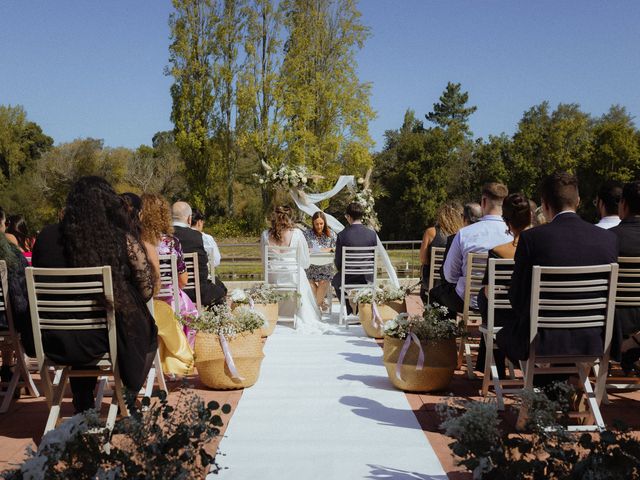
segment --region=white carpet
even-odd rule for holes
[[[390,385],[382,361],[382,349],[372,340],[365,337],[360,326],[351,326],[349,333],[328,335],[300,335],[278,325],[276,333],[267,340],[260,378],[257,384],[245,391],[221,443],[217,462],[225,469],[217,476],[210,474],[207,479],[258,480],[285,480],[292,479],[313,480],[398,479],[443,480],[447,478],[435,454],[409,406],[405,395]]]

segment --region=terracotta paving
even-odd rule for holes
[[[472,475],[457,465],[448,447],[452,439],[442,434],[438,427],[439,421],[435,412],[435,406],[440,402],[452,398],[483,400],[479,393],[481,385],[480,377],[469,381],[464,370],[457,371],[448,391],[434,394],[406,394],[408,401],[416,416],[427,438],[433,447],[450,480],[470,480]],[[0,415],[0,472],[23,460],[26,447],[38,445],[46,421],[47,409],[44,397],[36,399],[24,397],[12,405],[9,413]],[[601,407],[606,423],[610,424],[615,420],[622,420],[636,430],[640,430],[640,417],[637,413],[640,391],[610,394],[610,404]],[[196,376],[187,378],[188,385],[206,402],[214,400],[221,404],[229,403],[232,407],[232,415],[241,399],[242,390],[226,391],[212,391],[203,386]],[[509,407],[503,415],[504,425],[509,431],[514,431],[515,414],[514,409]],[[422,306],[421,302],[416,295],[408,298],[408,308],[410,312],[419,312]],[[175,400],[178,396],[179,383],[170,384],[170,399]],[[63,415],[67,416],[72,414],[71,400],[66,400],[63,406]],[[216,450],[221,437],[210,444],[210,451]],[[229,416],[222,419],[227,423]]]

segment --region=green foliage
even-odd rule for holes
[[[41,127],[33,122],[27,121],[27,115],[22,106],[8,106],[0,105],[0,187],[27,170],[44,153],[52,147],[53,139],[43,133]]]
[[[547,388],[544,392],[529,392],[524,401],[529,409],[530,419],[528,426],[533,432],[526,436],[503,433],[500,429],[497,408],[494,403],[475,402],[471,401],[458,404],[439,404],[436,409],[444,421],[441,426],[455,440],[449,446],[455,456],[459,457],[459,463],[475,473],[476,477],[491,480],[549,479],[554,480],[587,479],[623,479],[640,478],[640,439],[624,425],[618,425],[614,430],[606,430],[594,436],[590,434],[572,435],[565,428],[570,401],[576,396],[574,390],[566,384],[556,383]]]
[[[278,92],[285,119],[285,132],[288,158],[291,163],[305,165],[313,171],[321,172],[330,184],[342,172],[342,164],[348,164],[353,168],[363,168],[360,172],[351,170],[349,173],[362,173],[372,164],[368,151],[372,144],[368,131],[368,122],[375,116],[369,104],[370,85],[361,83],[356,74],[355,48],[362,48],[370,30],[359,22],[361,15],[357,8],[354,0],[320,0],[312,2],[305,0],[286,0],[281,4],[285,14],[285,23],[288,33]]]
[[[134,408],[130,401],[131,415],[117,421],[112,436],[107,429],[100,429],[98,415],[92,411],[74,416],[43,437],[37,452],[29,452],[30,457],[16,470],[1,473],[3,478],[14,480],[30,479],[57,480],[92,480],[98,478],[143,478],[152,480],[169,479],[191,479],[202,478],[203,467],[210,465],[217,469],[213,457],[204,447],[220,433],[220,428],[223,424],[221,415],[230,413],[230,406],[211,402],[207,405],[196,395],[182,390],[176,405],[170,405],[164,392],[160,392],[158,400],[152,400],[146,396],[142,401],[143,410]]]
[[[261,313],[246,307],[239,307],[232,311],[227,304],[212,306],[205,310],[195,318],[183,318],[183,322],[199,332],[221,335],[230,338],[245,332],[252,332],[264,326],[265,321],[264,317]]]

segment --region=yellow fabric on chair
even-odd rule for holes
[[[163,370],[165,374],[188,375],[193,372],[194,364],[194,354],[171,306],[161,300],[154,300],[154,317],[158,329],[159,351]]]

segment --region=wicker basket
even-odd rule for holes
[[[254,310],[264,315],[266,321],[265,325],[261,330],[261,336],[266,337],[270,336],[274,332],[278,319],[278,303],[274,303],[266,304],[254,303]],[[232,303],[232,310],[234,310],[240,306],[239,304]],[[248,307],[248,304],[242,304],[242,306]]]
[[[404,358],[400,371],[402,381],[396,377],[396,365],[405,340],[384,336],[383,359],[391,383],[400,390],[412,392],[426,392],[442,390],[447,388],[453,376],[457,361],[457,348],[455,338],[425,342],[421,344],[424,352],[424,365],[422,370],[417,370],[416,365],[419,353],[418,347],[412,342]]]
[[[358,309],[359,319],[366,334],[370,337],[379,339],[384,337],[383,329],[382,326],[376,327],[373,325],[372,304],[359,304]],[[407,312],[406,303],[403,299],[402,301],[393,301],[377,305],[378,311],[382,319],[382,323],[395,318],[399,313],[403,313]]]
[[[233,379],[225,361],[224,355],[218,335],[200,332],[196,333],[195,344],[195,365],[202,383],[208,387],[221,390],[245,388],[255,384],[259,375],[261,363],[264,356],[260,330],[252,332],[245,332],[227,340],[237,371],[244,380]]]

